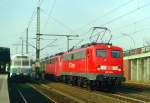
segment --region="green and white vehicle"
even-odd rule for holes
[[[10,75],[10,78],[15,77],[23,77],[24,78],[25,77],[30,78],[31,74],[32,66],[32,61],[31,57],[27,55],[22,55],[18,54],[11,57]]]

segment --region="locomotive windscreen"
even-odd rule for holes
[[[112,50],[111,52],[111,56],[114,58],[120,58],[120,51],[118,50]]]
[[[97,49],[96,52],[96,56],[99,57],[106,57],[107,51],[104,49]]]

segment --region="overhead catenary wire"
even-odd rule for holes
[[[36,8],[35,8],[27,24],[27,26],[24,30],[23,32],[25,32],[27,28],[29,29],[36,15]],[[44,0],[41,0],[39,4],[41,6]],[[24,34],[21,34],[23,35],[18,38],[23,38]]]
[[[52,4],[51,8],[48,14],[48,17],[43,27],[44,30],[47,26],[48,24],[48,22],[51,16],[56,4],[56,0],[54,0]]]
[[[123,18],[124,17],[128,16],[129,15],[142,9],[148,6],[150,6],[150,1],[149,3],[145,3],[145,4],[130,11],[124,14],[112,19],[112,20],[109,21],[101,25],[101,26],[105,26],[106,25],[114,22],[118,20]]]
[[[126,2],[111,10],[101,17],[103,17],[109,15],[112,13],[115,13],[113,12],[120,9],[118,8],[121,8],[127,5],[133,1],[135,0],[133,0],[131,1]],[[54,6],[52,6],[52,9],[50,10],[51,12],[49,12],[49,16],[48,19],[51,17],[54,21],[58,23],[64,27],[68,29],[68,26],[67,26],[63,23],[56,19],[51,16],[52,11],[53,11]],[[97,21],[98,18],[97,18],[93,21],[92,22],[92,23]],[[70,30],[72,34],[73,33],[73,29],[72,31],[69,27],[69,32]],[[53,2],[53,5],[56,5],[55,4],[55,2]],[[44,24],[47,25],[49,23]]]
[[[65,28],[70,32],[73,33],[73,30],[68,26],[64,23],[56,18],[55,18],[52,16],[51,15],[52,20],[56,22],[60,25]]]
[[[68,30],[72,32],[71,28],[66,26],[67,25],[53,17],[51,16],[52,13],[51,14],[49,13],[50,14],[50,17],[48,17],[49,18],[51,17],[53,21],[54,21],[60,24],[60,25],[68,29]],[[107,22],[107,21],[105,25],[107,25],[107,23],[109,24],[114,22],[117,21],[119,19],[115,20],[115,17],[114,20],[112,19],[112,22],[111,21],[111,20]],[[140,8],[142,6],[138,7],[138,9],[142,9]],[[50,9],[50,11],[53,11],[53,9]],[[126,15],[120,18],[120,19],[126,16]],[[128,15],[132,13],[127,14]],[[31,20],[31,21],[33,21]],[[30,25],[29,26],[30,27]],[[55,0],[56,1],[56,0]],[[125,3],[124,4],[125,4]],[[119,16],[120,17],[120,16]],[[31,22],[32,23],[32,22]],[[94,22],[93,22],[94,23]],[[110,23],[109,23],[110,22]],[[30,24],[30,23],[29,23]],[[48,23],[47,23],[48,24]]]
[[[135,0],[130,0],[118,6],[113,9],[112,9],[104,14],[105,15],[99,16],[96,18],[92,20],[86,24],[74,30],[74,31],[78,31],[82,29],[87,26],[89,26],[94,23],[100,18],[100,19],[112,14],[117,11],[126,6]]]
[[[38,8],[35,8],[34,11],[33,11],[31,16],[27,24],[27,27],[26,27],[24,31],[26,30],[26,28],[30,28],[31,23],[32,25],[33,20],[36,15],[36,9]],[[44,0],[41,0],[40,4],[39,5],[41,6]]]
[[[149,17],[150,19],[150,16],[145,16],[147,17],[142,18],[131,23],[129,23],[120,27],[114,29],[120,29],[129,27],[136,23],[136,24],[144,21],[144,20],[150,20]]]
[[[128,34],[132,34],[132,36],[136,34],[137,33],[145,31],[149,31],[150,29],[150,27],[146,28],[144,28],[136,31],[132,33],[126,33]],[[120,39],[124,36],[122,35],[121,35],[117,37],[112,40],[113,41]],[[120,34],[121,34],[121,33],[120,32]]]
[[[101,25],[102,26],[106,26],[104,25],[110,24],[120,19],[122,19],[122,18],[131,14],[144,8],[150,5],[150,2],[146,3],[144,5],[140,6],[139,6],[136,8],[124,14],[112,19],[112,20],[109,21]],[[137,33],[136,31],[135,33]]]
[[[57,23],[61,26],[68,30],[71,34],[73,34],[73,30],[66,24],[64,23],[60,20],[55,17],[54,17],[51,15],[50,17],[52,21],[53,21]],[[48,16],[48,14],[43,10],[42,12],[46,15]],[[47,23],[46,26],[48,23],[47,21]],[[44,27],[44,29],[45,29],[45,28]]]
[[[56,39],[53,40],[53,41],[49,43],[45,46],[42,48],[40,49],[42,50],[48,47],[54,46],[52,44],[58,40]]]
[[[33,20],[36,15],[36,8],[35,8],[30,19],[28,23],[27,28],[29,28]]]
[[[36,16],[36,12],[37,8],[36,6],[30,18],[28,23],[27,28],[29,28],[31,24],[32,23],[35,16]],[[41,0],[40,4],[39,5],[41,6],[44,0]]]
[[[90,26],[91,24],[92,22],[92,24],[96,22],[99,18],[104,18],[104,17],[112,14],[117,11],[126,6],[135,0],[130,1],[132,0],[130,0],[126,2],[121,4],[121,5],[118,6],[113,9],[110,10],[103,15],[101,16],[99,16],[95,19],[91,21],[77,29],[72,32],[78,31],[82,31],[80,30],[87,26]],[[86,35],[90,32],[92,28],[89,29],[89,30],[84,33],[81,33],[85,35]],[[83,41],[85,40],[84,38]]]

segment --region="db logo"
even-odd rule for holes
[[[75,64],[71,63],[69,63],[69,68],[75,68]]]

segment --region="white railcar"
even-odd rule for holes
[[[10,78],[15,77],[29,77],[30,78],[32,70],[32,61],[31,57],[27,55],[22,55],[18,54],[11,57],[10,75]]]

